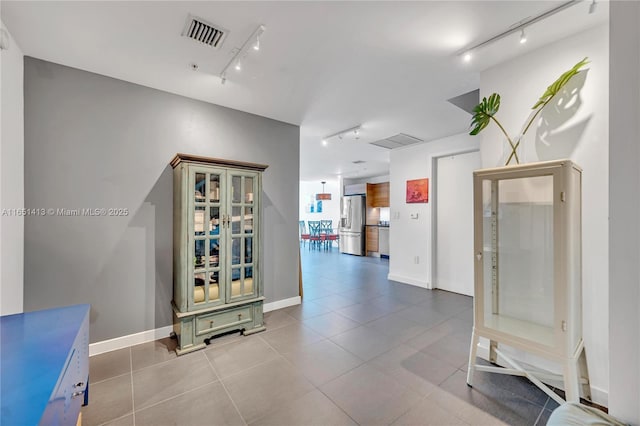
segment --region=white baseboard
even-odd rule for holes
[[[608,408],[608,391],[595,386],[591,385],[591,393],[592,401],[595,403]],[[477,356],[485,360],[489,361],[489,349],[487,345],[481,342],[478,346],[477,352]],[[563,389],[562,382],[554,383],[554,385],[559,389]],[[499,362],[497,364],[506,367]]]
[[[605,407],[608,407],[608,391],[606,391],[600,388],[591,385],[592,400],[596,403]]]
[[[149,330],[94,343],[89,344],[89,355],[92,356],[128,347],[135,345],[152,341],[167,337],[168,337],[173,330],[173,326],[171,325],[151,330]]]
[[[92,356],[128,347],[135,345],[149,342],[163,338],[168,337],[173,330],[173,325],[163,327],[123,336],[90,344],[89,347],[89,355]],[[301,297],[297,296],[291,298],[263,304],[263,312],[267,312],[299,304],[301,303]]]
[[[263,312],[269,312],[275,310],[284,308],[296,305],[301,304],[301,297],[299,296],[281,300],[269,303],[265,303],[263,307]]]
[[[428,288],[429,283],[426,281],[419,280],[409,277],[389,273],[387,279],[391,280],[424,288]]]

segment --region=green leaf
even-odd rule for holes
[[[488,125],[492,117],[498,112],[500,105],[500,94],[494,93],[488,97],[490,98],[483,98],[481,102],[473,108],[473,114],[470,126],[474,128],[470,131],[470,135],[476,135]]]
[[[584,59],[576,64],[569,70],[565,72],[555,81],[550,85],[539,99],[532,108],[534,110],[541,106],[542,106],[549,102],[571,79],[574,76],[579,72],[581,68],[589,62],[587,56]]]

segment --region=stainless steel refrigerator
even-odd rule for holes
[[[341,201],[340,234],[339,242],[340,252],[350,254],[361,256],[365,255],[365,197],[362,195],[352,195],[350,196],[344,196]]]

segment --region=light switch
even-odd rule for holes
[[[410,216],[411,219],[418,219],[418,213],[411,213]]]

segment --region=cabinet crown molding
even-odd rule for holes
[[[265,170],[270,166],[262,164],[223,159],[193,155],[191,154],[177,153],[171,161],[170,164],[174,168],[181,163],[184,162],[208,165],[214,165],[248,170],[263,171]]]

